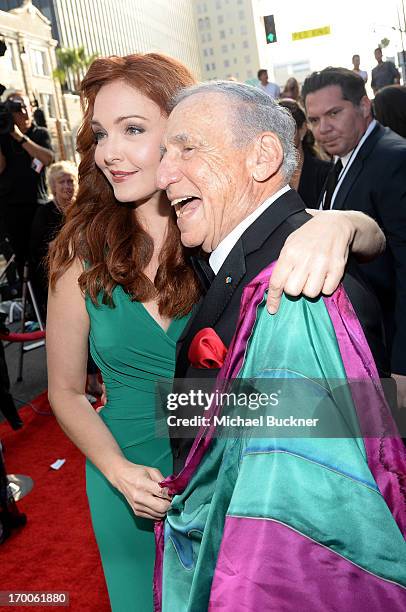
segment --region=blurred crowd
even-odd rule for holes
[[[297,190],[308,207],[313,208],[320,207],[320,197],[334,157],[328,149],[324,148],[322,138],[316,139],[311,125],[307,119],[303,95],[300,84],[295,77],[288,78],[283,88],[277,84],[269,81],[267,69],[259,69],[258,74],[259,87],[285,107],[291,112],[295,120],[297,129],[295,142],[299,155],[299,164],[291,185]],[[373,53],[378,64],[372,71],[370,84],[375,96],[372,102],[372,115],[381,125],[389,128],[401,136],[406,138],[406,87],[400,85],[400,73],[392,61],[383,61],[382,50],[379,46]],[[352,72],[359,76],[366,85],[369,80],[368,73],[360,68],[360,54],[354,54],[352,58]],[[352,126],[348,123],[346,129],[351,132]]]

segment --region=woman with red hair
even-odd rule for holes
[[[87,457],[87,490],[94,529],[99,547],[113,611],[152,610],[152,577],[154,561],[153,521],[163,519],[170,504],[169,494],[158,484],[173,471],[168,439],[155,437],[155,381],[173,378],[176,343],[199,296],[199,287],[188,260],[188,251],[181,245],[175,216],[164,193],[157,189],[156,173],[160,160],[160,145],[172,97],[183,87],[192,85],[193,79],[188,70],[177,61],[159,54],[140,55],[96,59],[80,86],[84,117],[78,137],[78,149],[81,155],[78,199],[66,212],[65,224],[51,247],[47,338],[49,397],[55,414],[63,429]],[[107,390],[108,402],[99,414],[92,409],[85,395],[88,337],[92,355],[102,374]],[[323,249],[317,240],[317,254]],[[331,225],[327,218],[323,231]]]
[[[152,576],[154,561],[153,520],[162,519],[171,500],[157,484],[173,471],[169,440],[155,437],[154,403],[155,381],[159,378],[173,378],[176,342],[199,296],[198,286],[180,241],[175,216],[164,193],[156,188],[155,175],[160,159],[160,143],[171,97],[181,88],[194,83],[187,69],[175,60],[158,54],[96,59],[89,70],[80,88],[85,119],[78,135],[78,149],[81,155],[79,190],[76,203],[67,210],[65,224],[50,250],[50,294],[48,311],[47,342],[50,402],[61,426],[87,457],[87,490],[94,529],[100,552],[113,610],[152,610]],[[88,336],[92,355],[102,374],[107,390],[108,401],[99,415],[92,409],[84,394],[85,386]]]

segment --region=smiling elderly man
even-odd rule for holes
[[[219,371],[195,368],[189,357],[191,341],[200,330],[211,327],[228,347],[235,332],[243,287],[269,264],[277,259],[286,240],[310,218],[300,197],[287,185],[296,165],[296,154],[293,142],[294,124],[289,113],[258,89],[224,81],[220,84],[208,84],[186,90],[171,114],[165,140],[165,151],[158,173],[159,186],[166,189],[169,198],[177,210],[178,222],[183,244],[190,247],[201,246],[205,253],[210,253],[209,267],[203,257],[194,262],[199,275],[208,293],[179,341],[175,378],[213,377]],[[358,280],[358,269],[351,263],[351,275],[347,275],[344,283],[359,317],[381,375],[385,377],[389,367],[381,339],[381,324],[377,301]],[[176,472],[182,468],[192,442],[183,435],[172,440]],[[308,244],[302,244],[303,265],[314,248],[311,235],[307,235]],[[336,286],[329,287],[328,277],[322,292],[331,293]],[[314,235],[320,245],[323,238],[314,226]],[[342,213],[335,213],[331,220],[332,225]],[[298,276],[304,275],[299,267]]]
[[[256,397],[276,378],[276,389],[285,389],[286,379],[294,379],[295,402],[281,396],[276,415],[295,423],[294,407],[302,417],[326,417],[324,435],[272,431],[257,438],[251,428],[216,437],[215,427],[203,425],[181,473],[163,482],[174,495],[164,528],[158,527],[159,553],[155,581],[156,609],[185,611],[214,609],[233,610],[335,610],[339,612],[360,609],[359,603],[377,611],[404,609],[406,602],[406,580],[401,568],[406,562],[406,545],[401,532],[406,530],[405,495],[396,474],[406,470],[403,447],[398,437],[383,438],[389,412],[378,389],[377,372],[364,335],[343,287],[329,299],[283,298],[278,312],[271,316],[265,308],[265,296],[273,266],[287,237],[309,219],[299,196],[287,186],[296,164],[293,143],[294,124],[287,111],[256,89],[239,83],[203,83],[181,93],[169,118],[158,181],[176,208],[182,241],[187,246],[201,246],[209,256],[210,269],[201,262],[200,277],[207,282],[207,293],[181,342],[176,377],[213,376],[212,365],[220,366],[229,347],[215,389],[224,389],[224,381],[238,378],[244,390],[244,378]],[[343,279],[354,306],[359,311],[371,349],[384,365],[384,353],[379,344],[379,315],[375,300],[356,277],[356,271]],[[340,396],[331,379],[347,381],[350,377],[376,381],[359,394]],[[172,440],[180,469],[190,445],[187,440]],[[361,413],[367,403],[375,438],[364,440],[362,436],[366,423]],[[223,409],[215,400],[206,414],[212,424]],[[189,405],[176,416],[193,414]]]

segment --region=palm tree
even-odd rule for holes
[[[57,66],[52,75],[60,82],[62,89],[67,90],[72,89],[76,93],[79,89],[80,83],[88,66],[91,64],[98,55],[97,53],[88,56],[83,46],[76,48],[59,48],[56,50],[57,62]]]

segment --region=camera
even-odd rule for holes
[[[23,104],[21,102],[13,101],[8,101],[4,102],[0,102],[0,135],[12,133],[14,126],[14,121],[12,113],[17,112],[21,112],[23,108]]]
[[[21,112],[24,107],[23,103],[19,101],[14,101],[8,100],[4,102],[0,102],[0,135],[7,134],[13,131],[14,125],[14,121],[12,113],[17,112]],[[0,97],[5,90],[4,86],[0,84]]]

